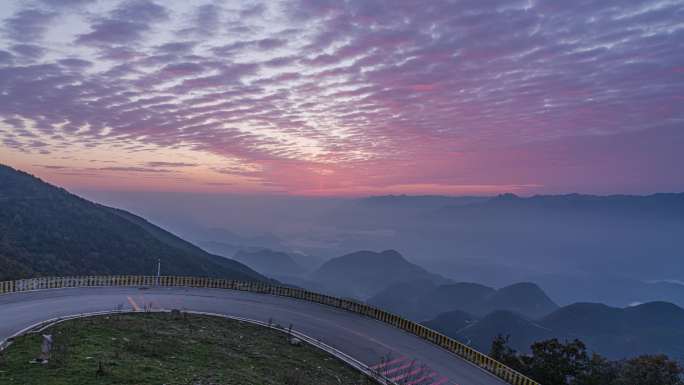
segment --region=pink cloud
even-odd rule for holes
[[[265,1],[239,10],[203,5],[181,18],[167,3],[140,0],[119,2],[108,12],[88,14],[86,31],[76,35],[72,52],[57,52],[44,42],[45,33],[61,14],[52,8],[21,9],[3,22],[2,31],[12,42],[0,47],[0,119],[6,123],[0,137],[6,148],[26,152],[56,152],[75,143],[91,148],[103,143],[120,143],[122,154],[157,147],[172,150],[183,149],[259,166],[241,175],[253,182],[294,193],[309,194],[425,189],[435,191],[517,189],[533,191],[650,191],[654,185],[666,189],[682,188],[677,167],[683,155],[669,143],[679,143],[682,120],[684,29],[677,26],[682,4],[663,4],[661,10],[632,4],[617,8],[608,4],[512,2],[505,7],[492,2],[406,1],[298,1],[279,15],[284,24],[262,29],[257,16],[275,12]],[[172,19],[184,28],[150,36]]]

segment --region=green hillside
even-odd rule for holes
[[[206,276],[246,280],[262,280],[266,278],[238,262],[210,254],[133,214],[94,203],[44,182],[33,176],[0,164],[0,280],[5,280],[38,276],[114,274],[155,274],[157,258],[162,262],[162,274]]]

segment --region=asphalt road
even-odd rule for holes
[[[299,300],[268,295],[218,289],[172,288],[94,288],[56,289],[0,295],[0,341],[33,324],[53,318],[90,312],[124,309],[144,308],[149,305],[154,309],[177,309],[216,313],[265,321],[271,320],[286,327],[292,323],[293,328],[343,352],[370,366],[391,362],[380,369],[389,372],[388,377],[396,377],[412,372],[410,379],[417,381],[414,385],[501,385],[506,383],[450,353],[415,336],[377,321],[335,308]]]

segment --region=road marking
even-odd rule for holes
[[[133,299],[131,296],[127,296],[127,298],[129,302],[135,311],[140,311],[140,307],[137,304]]]
[[[423,372],[423,368],[417,368],[412,371],[405,373],[395,377],[391,378],[391,380],[395,382],[402,379],[419,374],[422,372]]]
[[[416,385],[432,378],[438,375],[439,374],[435,372],[431,372],[433,373],[428,374],[406,384],[407,385]]]
[[[415,362],[411,361],[401,366],[385,371],[384,374],[387,375],[406,369],[407,369],[415,365]]]
[[[374,365],[369,368],[374,369],[379,369],[389,365],[393,365],[394,364],[399,363],[406,360],[408,358],[404,356],[401,357],[390,361],[384,362],[382,362],[378,364]]]

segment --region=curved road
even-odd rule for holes
[[[150,307],[154,309],[178,309],[230,315],[268,322],[269,318],[286,327],[291,324],[297,330],[343,352],[372,367],[381,364],[389,355],[391,364],[378,369],[388,371],[388,377],[396,377],[412,371],[411,380],[423,379],[415,385],[505,385],[503,381],[450,353],[415,336],[380,322],[342,310],[319,304],[283,297],[221,289],[179,288],[154,288],[144,289],[128,287],[52,289],[0,295],[0,341],[29,326],[53,318],[91,312],[114,310],[118,308],[131,309]]]

